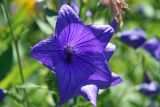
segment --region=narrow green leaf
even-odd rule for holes
[[[12,47],[10,46],[9,48],[0,55],[0,66],[1,64],[0,69],[0,80],[1,80],[6,77],[6,76],[10,71],[12,64],[13,60],[12,53]]]
[[[45,8],[45,12],[47,16],[52,17],[57,15],[57,12],[54,11],[48,8]]]

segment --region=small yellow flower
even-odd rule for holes
[[[24,7],[25,8],[29,11],[34,11],[34,8],[35,0],[16,0],[15,3],[16,3],[20,6],[18,7]]]
[[[84,3],[87,3],[89,1],[87,0],[83,0]]]

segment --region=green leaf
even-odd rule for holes
[[[47,16],[52,17],[57,15],[57,12],[54,11],[48,8],[45,8],[45,12]]]
[[[39,85],[31,83],[27,83],[22,85],[17,86],[17,88],[30,89],[47,89],[47,87],[43,85],[44,86],[40,85]]]
[[[1,64],[0,71],[0,80],[1,80],[6,77],[6,76],[10,71],[12,64],[13,60],[12,53],[12,47],[10,46],[9,48],[0,55],[0,66]]]
[[[37,20],[37,24],[42,32],[43,32],[48,35],[51,35],[53,32],[52,28],[50,27],[52,26],[50,26],[44,22],[40,20]]]

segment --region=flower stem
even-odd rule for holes
[[[80,5],[79,14],[82,18],[82,8],[84,4],[82,0],[80,1]]]
[[[160,62],[158,62],[158,68],[159,74],[160,72]],[[159,76],[158,78],[160,79],[160,75]]]
[[[19,51],[18,44],[17,40],[13,32],[12,26],[11,23],[9,16],[8,9],[7,11],[7,6],[6,6],[4,1],[2,0],[3,10],[4,8],[4,13],[8,23],[9,28],[12,38],[15,48],[17,58],[19,70],[20,75],[22,84],[26,83],[25,82],[25,81],[22,68],[22,64],[21,63]],[[27,98],[27,94],[25,89],[23,89],[25,100],[24,104],[23,102],[24,107],[28,107],[28,103],[29,105]]]
[[[147,71],[148,73],[146,63],[146,58],[144,54],[140,53],[139,52],[140,56],[139,55],[140,59],[140,64],[142,65],[143,75],[144,76]]]

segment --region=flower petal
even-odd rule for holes
[[[63,46],[71,46],[75,48],[77,53],[91,52],[94,53],[103,53],[105,46],[105,44],[100,42],[101,41],[98,41],[94,34],[93,34],[89,28],[82,24],[77,23],[73,23],[65,27],[61,33],[57,37],[60,42]]]
[[[83,55],[80,57],[84,58],[81,60],[86,61],[91,65],[94,66],[92,69],[93,70],[94,67],[94,70],[95,72],[92,71],[92,73],[91,73],[86,81],[85,80],[83,84],[80,85],[92,84],[94,83],[96,85],[100,88],[104,88],[109,86],[110,84],[111,79],[112,75],[111,77],[111,72],[109,67],[107,63],[106,64],[106,60],[103,55],[99,54],[92,54],[92,55],[88,53],[87,55],[86,52],[84,57]],[[101,83],[104,83],[102,87]],[[89,67],[85,66],[83,66],[87,68]],[[91,69],[87,69],[89,70],[91,71]]]
[[[33,47],[32,46],[31,53],[32,57],[38,60],[44,65],[48,67],[49,69],[54,70],[56,62],[59,60],[58,55],[58,54],[62,52],[60,46],[58,45],[55,37],[52,36],[48,38],[42,41],[41,41],[38,43]]]
[[[117,23],[115,19],[110,25],[88,25],[86,26],[90,29],[97,39],[103,43],[105,43],[106,46],[113,35],[116,31],[117,27]]]
[[[56,75],[58,82],[59,92],[60,96],[60,100],[58,103],[58,104],[62,104],[64,103],[79,93],[79,88],[85,84],[86,86],[86,82],[88,78],[93,79],[95,80],[93,81],[110,81],[111,77],[110,76],[110,72],[105,70],[108,68],[107,67],[105,63],[105,59],[103,55],[101,54],[86,54],[84,55],[74,55],[73,58],[73,63],[69,64],[67,64],[64,62],[59,62],[59,64],[57,64],[55,71],[56,71]],[[96,76],[91,76],[93,74]],[[98,75],[102,74],[101,75],[101,76]]]
[[[114,86],[124,81],[123,80],[121,77],[114,73],[112,73],[112,78],[110,86]]]
[[[69,100],[77,94],[77,89],[79,83],[80,85],[80,82],[77,77],[77,73],[80,71],[76,70],[78,71],[73,71],[76,69],[73,67],[70,66],[72,65],[68,65],[64,63],[60,62],[56,67],[55,72],[56,70],[56,77],[58,82],[58,86],[60,98],[59,103],[58,101],[57,105],[61,105],[68,101]],[[81,80],[83,80],[83,77],[81,77]],[[82,74],[81,76],[83,76]]]
[[[66,26],[71,24],[74,23],[82,23],[78,16],[74,11],[72,8],[67,5],[62,5],[62,6],[59,11],[56,24],[56,34],[59,35]]]
[[[109,87],[114,86],[124,81],[123,80],[120,76],[119,76],[114,73],[111,74],[111,77],[106,76],[106,74],[104,77],[103,73],[98,73],[100,74],[96,73],[98,74],[93,74],[91,79],[90,77],[89,80],[84,83],[88,84],[92,84],[96,85],[99,89],[104,89]],[[98,78],[102,78],[100,79],[96,79]],[[111,78],[111,80],[108,79]],[[97,75],[97,78],[96,77]],[[93,78],[94,77],[96,78]]]
[[[97,97],[99,90],[97,86],[92,84],[87,84],[89,85],[82,86],[80,90],[80,94],[91,103],[96,107],[97,103],[96,105],[97,101]]]
[[[81,86],[83,86],[87,84],[93,84],[97,86],[98,88],[102,89],[107,88],[111,86],[113,86],[120,83],[121,81],[122,83],[122,78],[113,73],[111,75],[110,67],[109,69],[108,63],[107,63],[105,58],[99,54],[86,54],[85,52],[85,57],[83,54],[81,57],[82,60],[85,61],[81,63],[83,66],[81,67],[87,67],[83,69],[86,69],[91,72],[87,80],[82,83]],[[90,68],[90,67],[85,64],[84,65],[82,64],[85,62],[87,62],[91,65],[92,64],[96,67],[92,67],[92,69],[87,69]]]
[[[109,42],[107,46],[106,46],[104,54],[107,60],[108,61],[109,61],[113,54],[116,49],[116,46],[114,44],[110,43]]]
[[[94,73],[90,76],[86,82],[87,83],[94,84],[98,86],[98,88],[102,89],[107,88],[110,86],[112,78],[111,72],[109,68],[108,64],[105,64],[105,70],[103,71],[99,71]]]
[[[87,85],[82,85],[82,87],[80,89],[80,94],[86,99],[90,102],[96,107],[97,97],[99,89],[100,88],[106,88],[117,85],[118,84],[122,82],[123,80],[123,79],[114,73],[112,73],[112,77],[111,81],[106,81],[106,82],[99,80],[101,81],[92,81],[90,80],[85,82],[86,84]],[[103,75],[99,75],[97,76],[101,76]],[[93,78],[92,80],[94,80]]]

